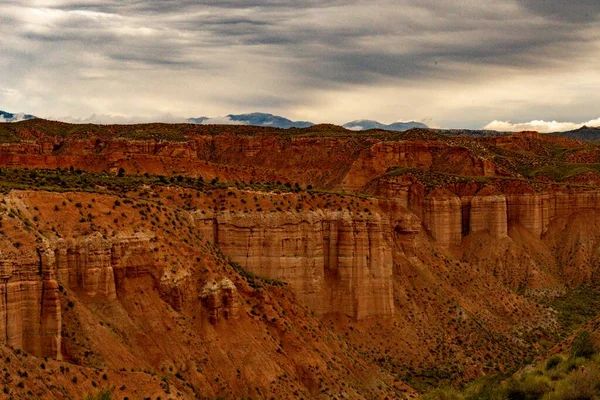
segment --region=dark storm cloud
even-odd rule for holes
[[[46,91],[60,91],[63,84],[110,78],[111,88],[124,87],[132,93],[142,91],[168,112],[174,99],[165,98],[166,84],[181,85],[185,82],[194,83],[174,91],[185,104],[214,101],[228,114],[227,107],[248,107],[292,108],[296,106],[317,107],[314,93],[330,90],[352,91],[361,85],[381,86],[428,85],[445,81],[471,83],[476,79],[483,82],[507,74],[568,70],[569,64],[592,59],[599,33],[600,3],[595,0],[562,1],[556,0],[466,0],[459,2],[431,0],[369,1],[218,0],[212,1],[168,0],[104,2],[91,0],[8,0],[0,4],[0,33],[4,38],[0,50],[0,66],[23,73],[0,78],[0,86],[21,90],[27,86],[37,90],[30,97],[39,96],[43,104]],[[112,102],[102,88],[93,88],[99,105]],[[151,105],[143,104],[138,110],[150,109]],[[133,73],[139,69],[146,71],[143,75]]]
[[[525,8],[537,14],[555,19],[564,20],[575,22],[590,22],[597,21],[600,14],[600,3],[596,0],[519,0],[519,3]]]
[[[178,1],[135,1],[104,4],[99,2],[58,2],[56,9],[73,12],[84,11],[102,13],[104,17],[92,18],[85,14],[73,14],[54,25],[52,30],[22,32],[21,37],[33,41],[53,42],[74,41],[97,46],[87,50],[96,51],[118,61],[132,60],[153,65],[172,65],[193,66],[194,62],[183,55],[221,46],[246,46],[245,51],[253,52],[253,46],[266,46],[290,60],[296,73],[302,73],[303,61],[312,78],[320,76],[327,80],[351,83],[383,76],[411,79],[443,73],[448,63],[514,65],[548,64],[552,58],[560,59],[585,47],[577,22],[594,18],[599,8],[594,1],[578,1],[572,2],[520,0],[519,4],[530,12],[573,20],[573,24],[561,22],[532,23],[515,11],[507,17],[504,9],[486,1],[453,6],[441,5],[437,2],[410,2],[382,3],[370,10],[370,2],[306,1],[299,5],[294,1]],[[119,28],[122,22],[108,23],[103,19],[110,16],[136,19],[146,27],[155,30],[152,35],[123,34]],[[385,47],[367,43],[371,38],[385,38]],[[444,40],[454,36],[461,40],[448,43]],[[188,36],[177,41],[177,35]]]

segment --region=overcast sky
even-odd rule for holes
[[[402,120],[415,120],[441,127],[481,128],[486,125],[512,127],[507,121],[520,124],[535,120],[582,123],[600,118],[600,1],[596,0],[339,0],[314,1],[220,0],[210,1],[174,0],[99,1],[89,0],[0,0],[0,109],[49,117],[85,118],[92,114],[155,119],[222,115],[258,111],[274,113],[293,119],[338,123],[367,118],[387,123]]]

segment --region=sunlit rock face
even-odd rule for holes
[[[375,212],[358,212],[318,210],[306,212],[236,213],[219,214],[213,218],[198,217],[198,223],[202,232],[221,248],[223,252],[246,269],[258,275],[287,282],[296,292],[303,302],[319,314],[342,313],[357,319],[372,316],[390,316],[394,314],[392,273],[393,271],[393,251],[410,251],[414,237],[418,233],[420,226],[419,220],[411,213],[392,215]]]

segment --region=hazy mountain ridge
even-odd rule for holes
[[[362,130],[377,129],[397,131],[405,131],[414,128],[428,128],[428,126],[422,123],[413,121],[403,122],[395,122],[391,124],[383,124],[379,122],[372,120],[356,120],[342,125],[344,128],[352,130]]]
[[[234,115],[230,113],[227,117],[234,121],[242,122],[249,125],[260,126],[269,126],[283,128],[300,128],[309,127],[315,125],[314,123],[307,121],[293,121],[283,117],[265,113],[261,113],[255,112],[256,113]]]
[[[221,118],[213,118],[205,117],[189,118],[187,122],[198,124],[214,124],[225,123],[272,127],[279,128],[304,128],[316,125],[315,123],[308,121],[293,121],[284,117],[267,113],[254,112],[245,114],[230,114]],[[427,125],[417,122],[412,121],[406,122],[397,122],[390,124],[383,124],[379,122],[371,120],[357,120],[341,125],[345,128],[351,130],[363,130],[376,129],[400,131],[405,131],[412,128],[428,128]]]
[[[37,118],[36,116],[28,114],[20,113],[13,113],[7,112],[0,110],[0,122],[16,122],[20,121],[33,119]]]
[[[600,141],[600,127],[589,127],[584,125],[584,126],[578,129],[564,132],[553,133],[550,135],[566,137],[571,139],[575,139],[590,142],[595,142]]]
[[[180,120],[193,124],[236,125],[244,125],[270,127],[286,129],[291,128],[305,128],[317,125],[310,121],[294,121],[281,116],[268,113],[254,112],[253,113],[237,114],[229,114],[223,117],[208,117],[204,116],[187,118],[188,119]],[[373,129],[377,129],[395,131],[405,131],[414,128],[428,128],[428,126],[422,123],[413,121],[403,122],[397,122],[390,124],[385,124],[372,120],[356,120],[342,125],[346,129],[358,131]],[[35,115],[0,111],[0,122],[15,122],[37,118]],[[71,119],[66,120],[63,122],[76,123],[96,123],[94,114],[92,117],[80,121]],[[145,118],[138,122],[164,122],[159,118],[155,121],[151,121]],[[119,124],[129,123],[126,117],[115,122]],[[132,123],[138,119],[131,118]],[[177,119],[169,122],[177,123]],[[104,119],[101,123],[108,123]]]

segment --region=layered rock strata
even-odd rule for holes
[[[208,310],[208,318],[211,324],[215,324],[221,319],[225,319],[236,318],[238,315],[238,310],[239,306],[237,289],[231,280],[224,278],[220,280],[216,280],[206,283],[202,290],[201,297],[203,304]]]
[[[446,247],[459,246],[465,236],[471,233],[487,232],[495,239],[506,237],[511,225],[521,225],[538,238],[542,238],[555,218],[567,216],[582,212],[599,209],[600,205],[600,192],[588,189],[581,190],[550,187],[551,191],[537,192],[532,187],[518,183],[514,186],[496,187],[478,185],[466,187],[449,186],[444,189],[434,189],[427,191],[423,185],[406,177],[390,177],[378,182],[374,192],[379,195],[395,199],[422,219],[424,227],[440,245]]]
[[[85,239],[68,241],[60,239],[52,245],[47,243],[37,251],[37,255],[26,258],[6,258],[0,261],[0,342],[26,351],[39,357],[61,358],[61,333],[62,317],[59,296],[60,284],[91,297],[99,296],[111,300],[116,299],[117,281],[121,278],[147,273],[151,261],[147,238],[134,238],[111,241],[104,240],[101,236],[96,235]]]
[[[461,226],[462,222],[461,212],[462,208],[461,199],[450,191],[441,189],[431,192],[423,201],[422,211],[423,217],[423,224],[433,237],[441,245],[445,247],[453,246],[457,246],[461,244],[462,236]]]
[[[492,238],[499,239],[506,237],[508,232],[507,215],[507,205],[506,198],[503,194],[497,193],[490,193],[489,190],[484,189],[470,199],[470,204],[469,233],[488,232]]]
[[[61,336],[61,309],[58,294],[58,286],[55,273],[47,263],[48,257],[40,251],[37,256],[15,259],[14,257],[6,258],[0,261],[0,343],[24,350],[36,356],[60,358]]]
[[[393,250],[398,249],[410,255],[412,242],[420,227],[420,221],[410,213],[398,213],[394,216],[370,212],[354,213],[347,211],[326,211],[319,210],[310,212],[236,213],[223,213],[209,218],[200,214],[196,215],[198,227],[203,234],[219,246],[221,250],[244,268],[261,276],[288,282],[305,304],[319,314],[342,313],[357,319],[372,316],[390,316],[394,314],[393,291]]]

